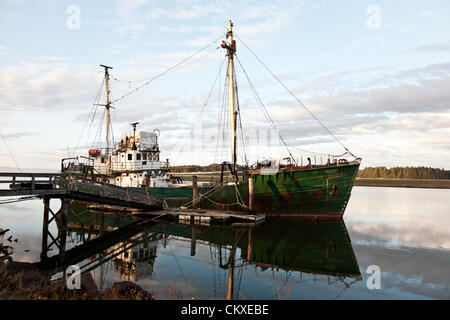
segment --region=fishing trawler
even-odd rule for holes
[[[135,130],[138,122],[132,123],[133,130],[124,132],[119,143],[111,148],[109,144],[110,114],[111,102],[109,96],[109,67],[104,65],[106,92],[106,149],[90,149],[88,157],[67,158],[62,160],[61,171],[89,175],[98,180],[125,187],[139,188],[151,194],[164,197],[166,206],[173,207],[216,209],[234,211],[250,211],[279,216],[308,216],[318,218],[333,218],[343,216],[362,159],[355,156],[324,126],[279,79],[275,77],[294,97],[345,150],[344,155],[329,157],[325,164],[314,164],[309,157],[305,166],[293,157],[287,145],[270,117],[266,117],[285,145],[289,156],[280,158],[284,161],[263,161],[251,166],[247,164],[237,165],[237,130],[241,120],[235,73],[236,44],[230,19],[226,38],[220,46],[226,51],[227,69],[229,115],[231,146],[231,161],[223,161],[215,183],[197,182],[195,176],[192,183],[186,182],[170,170],[169,160],[160,161],[160,151],[158,143],[159,130],[148,132]],[[341,157],[348,155],[354,158],[351,162]]]

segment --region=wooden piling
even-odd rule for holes
[[[252,235],[252,231],[250,228],[248,231],[248,238],[247,255],[247,260],[251,261],[252,260],[253,242],[252,244],[253,239]]]
[[[65,258],[66,240],[67,232],[67,221],[68,205],[68,201],[64,196],[61,200],[61,228],[59,234],[59,255],[60,261],[63,265],[64,264]]]
[[[31,193],[33,194],[35,191],[35,175],[33,174],[31,174]]]
[[[145,177],[145,191],[148,193],[149,190],[150,178],[148,175]]]
[[[48,244],[47,239],[48,241],[48,230],[49,212],[50,197],[45,197],[43,198],[44,208],[43,222],[42,237],[41,260],[47,258]]]
[[[248,179],[249,188],[249,210],[253,211],[254,209],[254,188],[252,176],[251,175]]]
[[[193,198],[192,206],[195,210],[197,208],[198,200],[198,195],[197,180],[197,176],[194,175],[192,178],[192,198]]]
[[[195,256],[196,252],[196,231],[194,227],[195,226],[192,226],[191,233],[191,241],[190,254],[191,256]]]

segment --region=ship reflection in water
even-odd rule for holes
[[[157,221],[137,221],[124,214],[121,219],[118,212],[112,214],[89,211],[82,207],[70,206],[64,256],[65,265],[79,265],[86,274],[91,274],[97,287],[102,290],[119,281],[131,280],[160,299],[286,299],[450,299],[450,287],[448,268],[450,261],[450,238],[448,209],[450,205],[450,190],[429,190],[425,189],[356,187],[345,215],[345,223],[338,222],[271,219],[256,227],[187,225]],[[66,266],[61,266],[57,246],[51,245],[47,259],[40,259],[42,239],[42,200],[1,205],[0,229],[11,230],[0,240],[13,251],[10,257],[14,261],[38,263],[41,270],[51,270],[50,274],[57,278],[62,276]],[[372,274],[367,271],[373,265],[379,266],[381,271],[381,289],[369,289],[367,283]],[[55,237],[58,232],[55,223],[50,223],[49,229]],[[59,208],[55,201],[53,209],[56,213]]]
[[[138,221],[99,212],[91,212],[80,206],[72,205],[68,217],[68,231],[63,266],[59,253],[39,262],[40,270],[56,270],[55,278],[62,278],[65,267],[76,264],[81,267],[81,273],[91,272],[99,289],[103,290],[116,281],[127,280],[134,282],[161,298],[198,298],[241,299],[266,298],[290,298],[290,289],[309,282],[340,288],[335,296],[360,280],[361,275],[344,221],[318,221],[291,219],[279,219],[269,220],[257,226],[222,226],[196,225],[157,221]],[[262,284],[265,288],[263,294],[259,288]]]

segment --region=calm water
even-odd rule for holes
[[[67,257],[91,274],[98,286],[103,289],[117,281],[132,280],[161,299],[223,299],[230,295],[235,299],[450,299],[448,270],[450,266],[450,190],[355,187],[345,214],[344,223],[312,222],[297,220],[268,220],[262,224],[252,228],[242,226],[222,227],[195,226],[171,223],[163,224],[148,224],[138,228],[122,227],[133,221],[103,215],[104,235],[115,232],[109,240],[88,241],[99,237],[98,225],[102,216],[74,207],[69,219],[70,225],[66,248]],[[43,205],[41,201],[34,200],[0,206],[0,228],[11,229],[1,242],[14,247],[13,260],[34,262],[40,260]],[[381,271],[381,288],[369,290],[367,286],[369,265],[378,265]],[[83,252],[90,252],[84,257],[77,254],[78,260],[70,254],[70,248],[84,244]],[[55,211],[59,209],[59,201],[53,200],[51,206]],[[47,252],[49,256],[57,254],[58,249]],[[56,235],[57,227],[53,224],[50,229]],[[8,242],[9,235],[18,242]]]

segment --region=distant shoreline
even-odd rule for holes
[[[397,179],[375,178],[356,178],[355,186],[383,187],[394,187],[417,188],[423,188],[446,189],[450,189],[450,180],[426,179]]]

